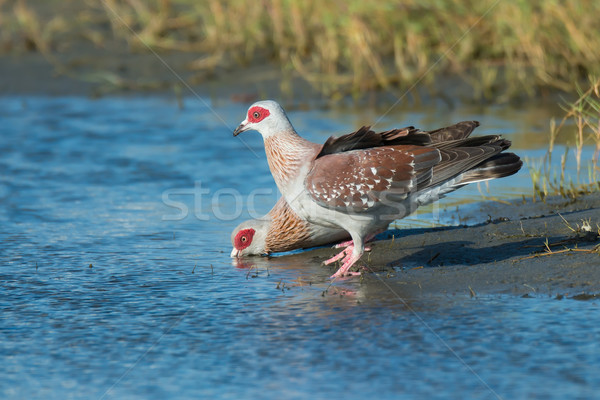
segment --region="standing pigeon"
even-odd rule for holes
[[[282,196],[271,210],[261,218],[244,221],[235,228],[230,236],[233,247],[231,257],[240,257],[252,255],[262,255],[308,248],[337,242],[350,237],[346,231],[338,227],[328,227],[314,224],[300,218],[289,206]],[[467,137],[477,125],[472,122],[464,122],[451,127],[442,129],[428,133],[432,142],[448,141],[448,140]],[[348,246],[351,242],[346,241],[335,246],[336,248]],[[324,262],[328,264],[334,261],[336,257]]]
[[[329,227],[313,224],[300,218],[289,206],[282,196],[269,213],[258,219],[254,219],[243,222],[234,229],[231,236],[233,248],[230,257],[239,257],[249,255],[261,255],[319,246],[337,242],[347,239],[351,236],[344,229],[337,227]]]
[[[408,215],[421,205],[429,203],[467,184],[512,175],[522,167],[522,161],[514,153],[502,153],[510,146],[510,142],[496,135],[468,138],[469,134],[479,125],[477,121],[469,121],[428,133],[410,127],[377,133],[366,127],[338,138],[331,137],[322,145],[305,140],[296,133],[281,106],[273,101],[260,101],[249,107],[246,119],[234,130],[234,136],[246,130],[257,130],[263,137],[268,163],[277,186],[290,207],[301,219],[329,228],[341,228],[348,232],[353,242],[332,260],[343,258],[343,265],[331,278],[349,275],[349,269],[363,254],[365,241],[386,228],[391,221]]]

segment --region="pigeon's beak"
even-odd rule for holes
[[[248,122],[249,121],[245,120],[233,131],[233,135],[236,136],[240,133],[245,131],[249,129],[248,126]]]
[[[239,250],[238,250],[234,247],[232,250],[231,254],[230,255],[231,258],[235,258],[239,257]]]

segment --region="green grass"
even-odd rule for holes
[[[372,90],[406,91],[415,83],[431,87],[446,76],[458,77],[472,86],[475,98],[482,97],[501,101],[524,95],[535,95],[546,89],[574,91],[577,83],[590,74],[600,76],[600,32],[597,22],[600,11],[600,2],[589,0],[574,1],[518,0],[505,1],[423,0],[365,2],[361,0],[263,0],[259,1],[239,0],[162,0],[46,1],[68,9],[71,14],[38,13],[41,2],[29,0],[0,0],[0,41],[3,49],[13,50],[23,44],[50,55],[72,38],[83,39],[93,46],[102,46],[107,40],[125,40],[132,51],[148,51],[147,45],[158,52],[173,51],[198,53],[198,58],[190,67],[201,71],[268,63],[277,64],[286,75],[297,74],[332,99],[348,95],[359,97]]]

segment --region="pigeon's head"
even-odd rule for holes
[[[231,240],[233,247],[231,254],[231,257],[238,257],[254,255],[259,255],[267,253],[265,249],[265,242],[270,222],[270,220],[258,219],[246,221],[237,226],[231,234]]]
[[[293,130],[293,129],[282,107],[277,102],[270,100],[255,102],[247,111],[246,119],[237,127],[233,133],[235,137],[240,133],[249,130],[257,130],[264,137],[268,137],[283,131]]]

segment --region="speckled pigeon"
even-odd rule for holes
[[[261,255],[282,252],[319,246],[338,242],[350,238],[348,232],[339,227],[327,227],[311,223],[299,217],[289,206],[282,196],[272,209],[263,217],[242,222],[232,231],[231,238],[233,248],[230,257],[240,257],[250,255]]]

